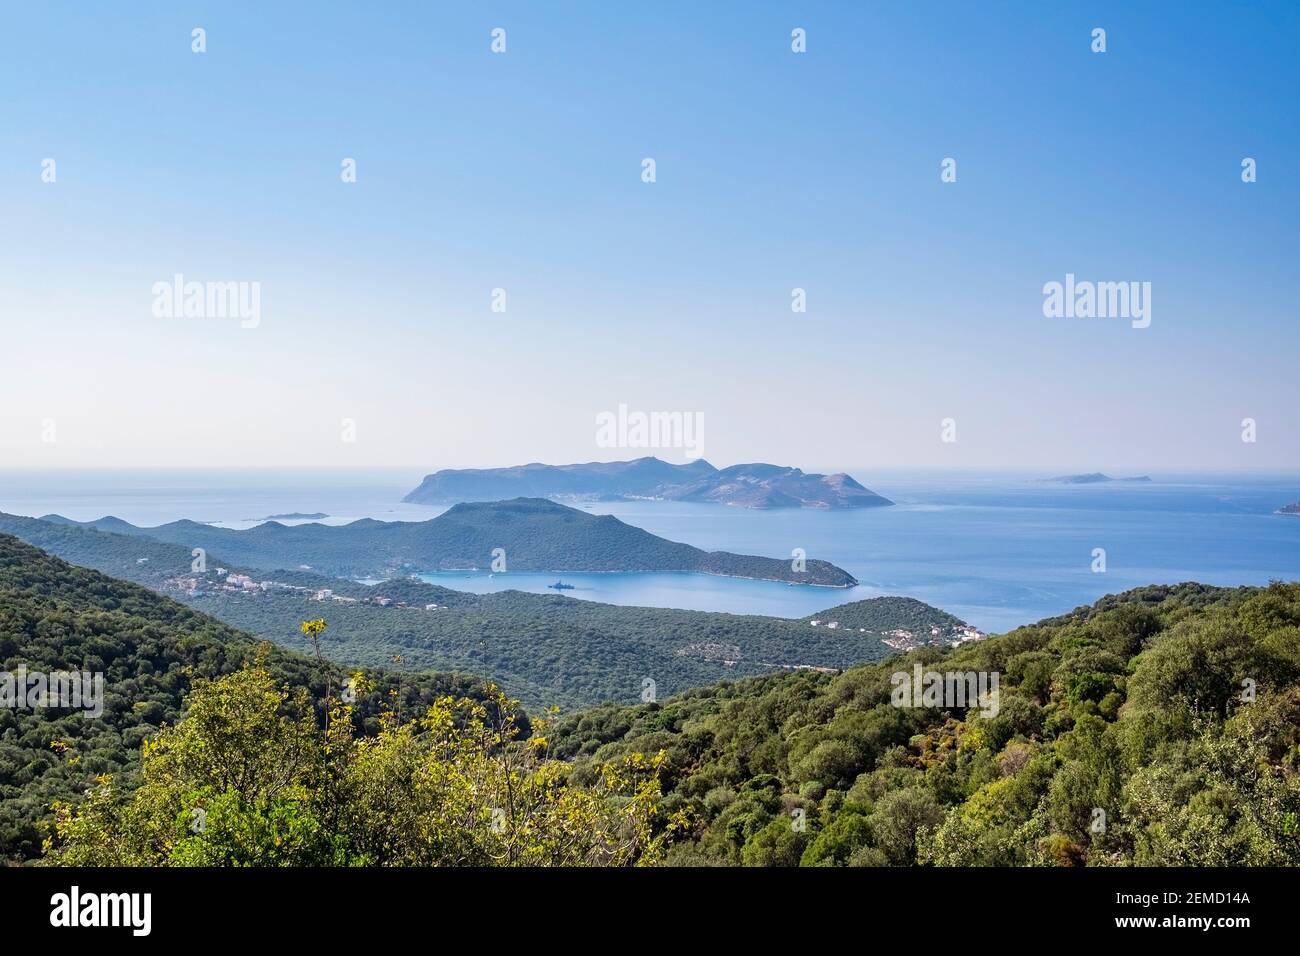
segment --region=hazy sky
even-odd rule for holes
[[[1300,4],[1201,4],[885,3],[76,3],[7,4],[0,27],[0,466],[353,464],[446,467],[634,457],[654,450],[597,447],[595,416],[618,408],[702,415],[704,456],[718,465],[757,459],[809,467],[1300,468],[1300,273],[1295,264],[1300,185]],[[1121,318],[1045,318],[1043,286],[1073,273],[1081,280],[1151,282],[1149,328]],[[156,317],[154,284],[185,280],[259,283],[261,319]],[[793,28],[806,29],[807,53],[791,52]],[[941,182],[941,161],[956,159],[957,182]],[[1242,182],[1243,158],[1256,159],[1258,182]],[[806,289],[807,312],[791,311],[793,288]],[[941,442],[942,419],[956,420],[956,442]],[[1094,27],[1106,29],[1106,53],[1092,53]],[[193,28],[205,29],[207,53],[192,52]],[[1257,420],[1257,442],[1240,440],[1246,417]],[[496,27],[506,30],[506,52],[489,49]],[[491,310],[493,289],[506,290],[506,312]],[[642,182],[643,158],[654,158],[656,182]],[[344,159],[356,160],[356,183],[342,179]]]

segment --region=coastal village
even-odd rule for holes
[[[318,588],[270,580],[257,581],[249,575],[217,567],[214,574],[199,572],[168,578],[163,583],[164,588],[178,591],[191,598],[214,594],[237,595],[256,595],[281,591],[296,592],[313,601],[347,605],[359,604],[427,611],[443,610],[448,606],[435,603],[416,605],[382,596],[355,597],[336,593],[331,588]],[[878,632],[867,628],[846,626],[837,620],[812,619],[807,623],[812,627],[878,634],[882,643],[902,653],[925,645],[955,646],[987,638],[987,634],[969,625],[955,625],[947,628],[931,626],[926,633],[899,628]],[[677,652],[718,660],[729,667],[739,659],[738,648],[729,656],[722,647],[692,645]]]

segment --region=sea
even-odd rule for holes
[[[915,596],[993,634],[1065,612],[1104,595],[1148,584],[1190,581],[1229,586],[1300,579],[1300,516],[1275,515],[1277,508],[1300,499],[1300,474],[1158,474],[1149,482],[1045,484],[1043,472],[847,471],[896,505],[852,511],[783,510],[759,511],[716,505],[649,501],[577,504],[591,513],[610,514],[660,536],[703,548],[785,558],[798,553],[832,562],[857,577],[859,587],[835,589],[684,573],[567,574],[501,573],[480,572],[429,572],[424,579],[450,588],[478,593],[515,589],[544,594],[557,580],[573,587],[566,596],[618,604],[800,617],[852,600],[885,595]],[[185,518],[232,528],[249,528],[274,515],[324,512],[326,525],[365,519],[413,521],[433,518],[446,508],[402,503],[425,472],[409,469],[0,470],[0,511],[37,517],[52,513],[79,520],[112,515],[145,527]]]

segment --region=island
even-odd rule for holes
[[[292,520],[318,520],[328,518],[328,514],[318,512],[312,513],[290,512],[292,513],[277,514],[266,517],[260,520],[269,521]]]
[[[1276,510],[1275,514],[1286,515],[1296,515],[1300,516],[1300,501],[1295,502],[1284,506]]]
[[[367,518],[343,525],[266,523],[244,530],[217,528],[187,520],[142,529],[113,516],[82,523],[52,514],[41,519],[52,526],[79,527],[195,548],[240,566],[261,569],[307,568],[319,574],[358,579],[385,578],[418,572],[475,569],[568,573],[691,572],[839,588],[854,587],[858,582],[850,573],[823,560],[764,557],[701,549],[662,538],[608,515],[595,515],[543,498],[518,498],[506,501],[461,503],[424,522],[385,522]],[[0,532],[11,529],[0,519]]]
[[[419,486],[405,496],[404,502],[423,504],[488,501],[521,496],[579,500],[663,500],[714,503],[756,509],[793,508],[841,509],[890,506],[894,502],[870,490],[845,473],[825,474],[805,473],[801,469],[762,463],[741,464],[719,469],[702,459],[679,466],[651,456],[630,461],[585,463],[556,466],[538,463],[495,469],[445,469],[426,476]]]
[[[1038,480],[1044,483],[1071,484],[1089,484],[1115,482],[1151,482],[1151,478],[1146,475],[1116,478],[1099,472],[1091,473],[1059,476]]]

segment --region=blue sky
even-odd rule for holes
[[[635,457],[594,445],[594,416],[619,406],[702,415],[705,457],[721,465],[754,459],[817,467],[1274,468],[1300,468],[1300,270],[1295,269],[1300,13],[1296,3],[995,4],[819,3],[218,4],[49,2],[5,8],[0,42],[0,463],[23,466],[352,464],[445,467]],[[1070,272],[1082,279],[1152,283],[1152,326],[1137,330],[1121,319],[1045,319],[1042,286]],[[261,322],[153,316],[151,286],[174,276],[261,283]],[[791,28],[807,29],[807,54],[790,52]],[[1241,182],[1242,157],[1258,160],[1258,182]],[[793,287],[807,289],[808,312],[790,312]],[[492,28],[506,29],[507,53],[489,51]],[[957,183],[939,181],[944,157],[957,159]],[[957,442],[940,442],[941,419],[957,420]],[[1092,28],[1107,29],[1107,52],[1090,51]],[[207,53],[191,52],[192,28],[207,30]],[[1240,441],[1244,417],[1258,420],[1258,441]],[[491,289],[506,289],[507,312],[490,311]],[[340,181],[343,158],[357,160],[357,183]],[[642,158],[656,159],[657,182],[641,182]],[[43,159],[57,161],[56,183],[41,182]],[[340,441],[342,419],[355,421],[356,442]]]

